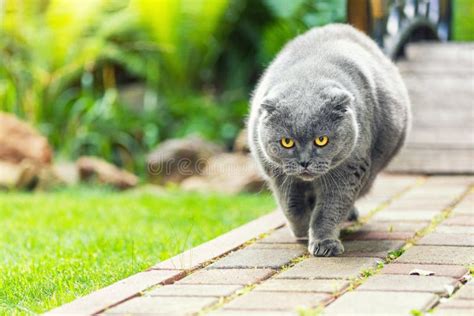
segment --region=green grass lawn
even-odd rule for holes
[[[273,209],[275,205],[271,197],[265,194],[231,197],[167,191],[159,195],[148,193],[121,193],[95,188],[77,188],[58,192],[29,194],[25,193],[0,193],[0,314],[26,314],[43,312],[145,269],[159,261],[170,257],[190,247],[198,245]]]

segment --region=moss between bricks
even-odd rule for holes
[[[218,302],[217,303],[206,308],[205,308],[199,312],[198,311],[198,315],[204,315],[211,312],[216,310],[222,307],[226,304],[235,299],[250,292],[255,288],[258,283],[254,284],[250,284],[239,290],[233,293],[232,295],[224,297],[220,297]]]

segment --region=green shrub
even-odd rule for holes
[[[0,110],[14,113],[32,122],[46,135],[59,154],[67,158],[73,158],[85,154],[99,155],[140,173],[144,168],[143,155],[163,139],[196,133],[229,146],[237,132],[243,125],[250,91],[263,68],[287,40],[313,26],[344,19],[344,1],[312,0],[287,1],[283,0],[248,1],[236,0],[59,0],[53,1],[7,0],[0,11]],[[130,83],[142,86],[145,96],[129,103],[120,94]]]

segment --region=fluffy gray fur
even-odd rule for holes
[[[369,191],[377,175],[400,149],[405,139],[410,120],[410,104],[405,87],[397,69],[369,37],[349,26],[334,24],[311,30],[295,38],[286,45],[266,70],[254,92],[248,126],[251,151],[267,179],[295,237],[309,239],[308,251],[315,256],[334,256],[342,253],[344,249],[339,239],[339,224],[347,219],[357,220],[357,211],[354,206],[355,201]],[[329,143],[321,148],[314,145],[314,138],[328,135]],[[279,141],[284,137],[295,140],[295,146],[290,149],[283,148]]]

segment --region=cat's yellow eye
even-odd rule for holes
[[[280,142],[281,146],[287,149],[289,149],[293,147],[294,147],[295,143],[293,139],[289,138],[285,138],[285,137],[280,140]]]
[[[329,141],[329,138],[326,136],[322,136],[315,138],[314,142],[316,146],[321,147],[323,147],[327,145]]]

